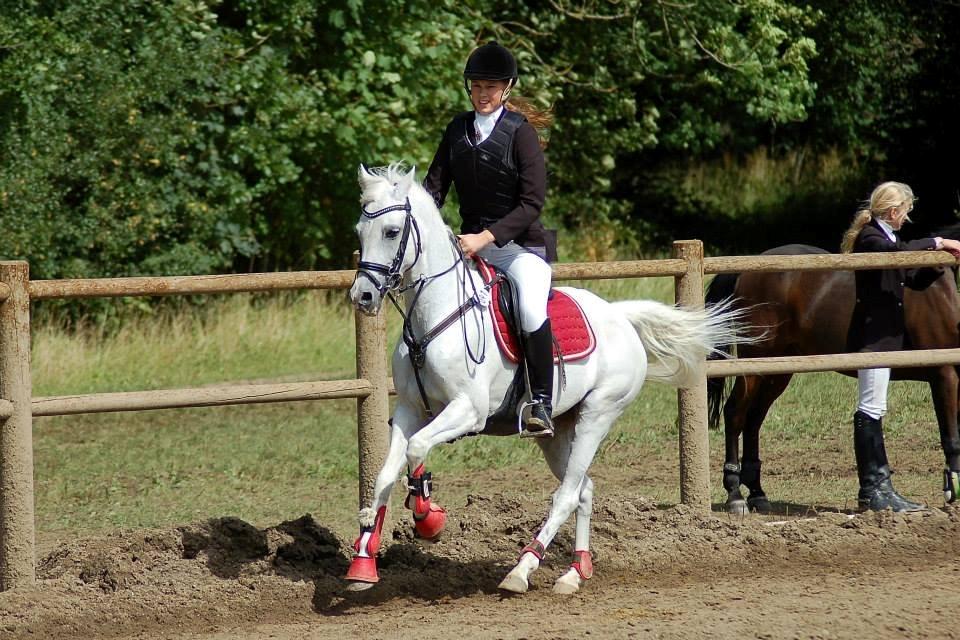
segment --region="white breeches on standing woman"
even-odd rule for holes
[[[876,369],[864,369],[858,370],[858,410],[875,419],[880,419],[885,415],[887,408],[887,392],[892,370],[888,368],[878,368]]]
[[[538,255],[512,241],[500,248],[491,243],[478,252],[479,256],[491,264],[504,271],[517,290],[521,327],[523,331],[530,333],[540,328],[547,319],[547,302],[552,280],[552,270],[548,263]]]

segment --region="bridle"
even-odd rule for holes
[[[466,281],[470,280],[474,293],[456,309],[418,339],[414,334],[412,321],[397,302],[393,294],[415,289],[409,309],[415,306],[427,284],[457,268],[466,259],[455,236],[451,232],[450,239],[458,256],[449,267],[435,274],[420,277],[405,286],[401,285],[404,274],[415,266],[423,251],[420,231],[407,196],[404,203],[392,205],[370,212],[363,205],[360,210],[365,218],[372,219],[393,211],[405,211],[405,221],[397,253],[390,265],[360,260],[355,278],[364,276],[375,286],[381,297],[388,297],[403,318],[402,339],[408,348],[417,384],[428,418],[432,419],[434,415],[425,391],[420,371],[424,364],[426,348],[430,342],[459,320],[475,306],[484,305],[489,301],[489,292],[503,277],[499,274],[479,290],[465,267],[461,289],[466,291]],[[475,364],[481,364],[485,358],[485,333],[481,330],[482,342],[479,349],[479,356],[474,353],[467,339],[466,326],[464,322],[463,327],[464,344],[468,355]],[[402,269],[402,263],[412,231],[414,238],[415,254],[413,262],[406,269]],[[382,282],[375,274],[383,275]]]
[[[371,281],[382,297],[393,291],[399,290],[404,273],[413,267],[419,259],[422,252],[421,234],[416,221],[412,214],[412,209],[407,196],[404,203],[391,205],[372,212],[368,211],[365,206],[361,207],[362,215],[369,219],[374,219],[390,212],[397,211],[405,211],[405,219],[401,238],[397,253],[389,266],[384,264],[360,260],[358,264],[357,277],[362,275]],[[401,270],[403,260],[411,234],[411,229],[415,237],[415,257],[410,266],[405,270]],[[375,274],[380,274],[384,277],[381,282]]]

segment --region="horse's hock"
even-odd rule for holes
[[[201,294],[306,289],[348,289],[354,280],[354,270],[225,275],[30,281],[28,263],[20,261],[0,261],[0,434],[0,590],[32,585],[36,577],[34,514],[32,416],[39,416],[355,397],[358,401],[359,496],[361,505],[369,495],[386,447],[384,423],[387,419],[387,398],[390,388],[386,365],[386,334],[383,313],[367,317],[356,314],[357,372],[356,379],[276,384],[246,385],[52,397],[32,397],[30,361],[30,302],[38,299]],[[752,271],[843,270],[952,265],[955,261],[943,252],[905,252],[893,255],[873,254],[852,255],[703,257],[702,242],[677,241],[672,259],[597,263],[571,263],[554,265],[555,280],[649,277],[675,277],[678,304],[693,307],[703,307],[703,275]],[[960,363],[960,348],[921,351],[708,361],[695,385],[679,391],[680,435],[681,501],[707,513],[710,507],[705,385],[707,377],[883,367],[896,367]]]

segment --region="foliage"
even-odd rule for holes
[[[815,88],[808,74],[808,60],[817,53],[814,42],[803,35],[815,16],[810,11],[779,2],[756,0],[735,3],[593,2],[577,6],[560,0],[541,3],[511,3],[495,14],[491,32],[519,51],[522,66],[532,75],[537,98],[556,105],[557,121],[552,134],[549,156],[556,214],[567,224],[580,224],[627,215],[633,206],[633,193],[620,187],[624,176],[631,174],[639,154],[658,150],[696,156],[719,147],[752,148],[745,140],[754,130],[804,118]]]
[[[571,228],[626,237],[631,250],[654,250],[679,231],[670,221],[683,207],[683,171],[722,162],[736,169],[761,146],[779,163],[796,154],[848,153],[854,167],[910,170],[948,184],[922,184],[925,202],[945,203],[937,188],[949,194],[956,180],[934,160],[959,137],[950,113],[956,101],[958,45],[949,35],[960,25],[960,9],[948,2],[749,0],[677,3],[664,0],[411,1],[319,0],[89,0],[9,0],[0,14],[0,221],[0,257],[30,259],[34,278],[195,273],[346,266],[355,247],[356,166],[406,160],[425,170],[446,120],[469,105],[462,91],[462,62],[475,44],[495,37],[517,52],[521,68],[520,93],[556,113],[550,137],[548,222]],[[730,216],[728,202],[706,202],[691,209],[708,221]],[[833,195],[861,192],[871,179],[861,172]],[[738,212],[758,220],[781,205]]]
[[[259,2],[240,0],[216,3],[95,0],[89,3],[21,2],[0,15],[0,68],[7,82],[0,91],[0,206],[5,232],[0,241],[2,256],[29,258],[35,277],[196,273],[235,269],[303,268],[346,259],[353,244],[347,222],[355,210],[355,171],[359,162],[404,157],[427,158],[425,145],[410,147],[414,131],[430,113],[438,128],[440,107],[455,101],[458,79],[446,60],[469,48],[469,31],[423,5],[412,8],[400,1],[377,3],[377,21],[362,20],[362,2]]]

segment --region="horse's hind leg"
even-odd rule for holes
[[[740,476],[741,469],[739,456],[740,440],[745,420],[745,414],[752,388],[756,386],[757,377],[738,376],[735,380],[734,385],[724,407],[725,455],[723,485],[727,493],[726,507],[728,512],[740,514],[747,512],[747,507],[740,488],[741,481]]]
[[[590,551],[590,533],[592,509],[593,485],[592,479],[587,475],[582,483],[576,515],[575,541],[572,561],[568,570],[554,582],[554,592],[560,594],[572,594],[578,591],[583,581],[590,579],[593,573],[592,555]]]
[[[960,436],[958,434],[958,396],[960,385],[957,369],[953,366],[939,367],[930,380],[931,393],[939,428],[941,444],[945,459],[944,484],[943,488],[945,501],[951,503],[960,499]]]
[[[730,397],[725,407],[726,457],[724,468],[724,486],[728,493],[727,508],[729,513],[745,514],[751,511],[768,512],[771,506],[761,485],[761,461],[759,455],[759,434],[764,420],[771,406],[787,387],[793,375],[787,374],[772,376],[748,376],[737,379]],[[743,433],[743,461],[737,460],[738,436]],[[749,490],[748,498],[744,501],[740,489],[741,484]]]
[[[588,578],[592,570],[589,552],[590,513],[592,509],[592,481],[586,474],[599,446],[622,411],[620,406],[595,409],[588,408],[585,401],[574,427],[560,430],[554,437],[557,442],[542,443],[545,453],[550,450],[547,458],[552,470],[561,480],[560,485],[553,495],[552,507],[546,521],[531,543],[524,548],[517,564],[500,583],[499,588],[516,593],[525,593],[529,587],[529,575],[538,568],[546,549],[552,541],[561,525],[577,510],[577,526],[576,551],[587,552],[575,558],[574,567],[579,566],[583,572],[578,572],[575,589],[572,579],[560,579],[554,590],[560,593],[572,593],[579,588],[580,578]],[[563,437],[570,439],[568,446],[558,439]]]
[[[554,593],[571,594],[577,592],[583,582],[592,576],[592,557],[590,551],[590,525],[592,509],[593,483],[589,476],[585,476],[581,488],[577,509],[573,557],[569,570],[557,579],[554,585]],[[570,454],[574,432],[575,412],[571,411],[555,420],[556,434],[552,439],[542,439],[538,441],[550,469],[558,480],[562,480]]]
[[[759,452],[759,436],[762,425],[772,404],[781,396],[792,378],[792,374],[761,377],[755,397],[747,413],[743,439],[743,457],[741,465],[741,481],[748,489],[750,493],[747,499],[748,510],[764,513],[770,512],[771,507],[769,501],[761,485],[761,462]]]

